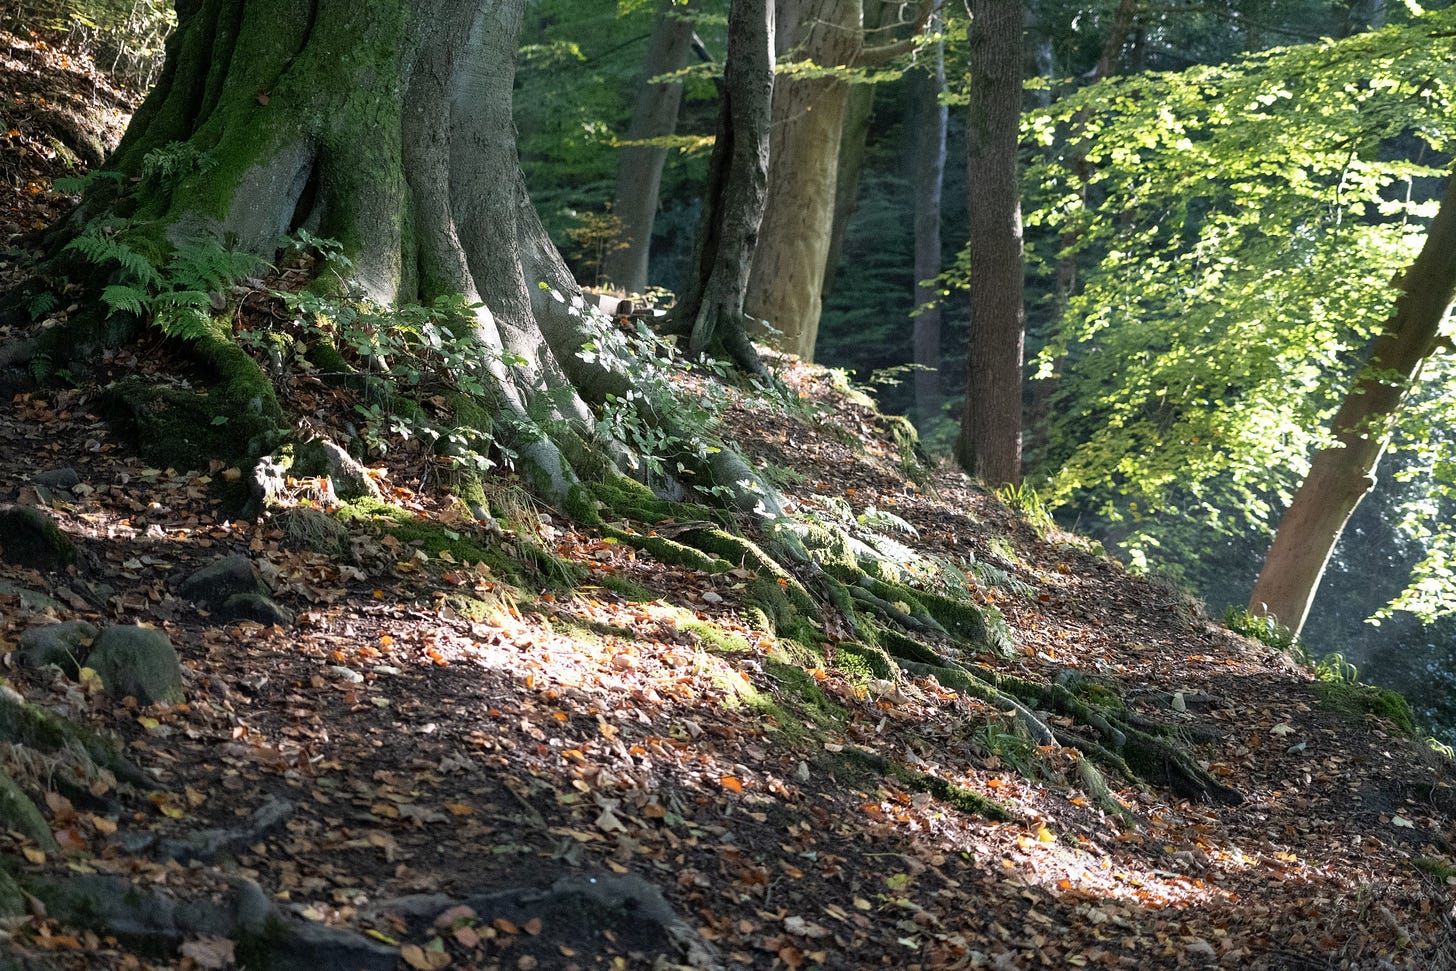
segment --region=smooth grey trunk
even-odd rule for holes
[[[643,143],[675,133],[683,88],[683,82],[655,80],[685,68],[692,50],[694,26],[686,10],[674,0],[661,0],[653,33],[649,39],[633,111],[619,159],[613,211],[621,226],[620,238],[604,259],[604,274],[610,283],[632,294],[647,289],[650,244],[658,206],[660,183],[667,156],[667,148]]]
[[[808,361],[813,359],[834,221],[840,151],[849,86],[842,76],[795,77],[785,74],[776,79],[773,96],[772,156],[766,209],[758,249],[754,257],[745,309],[752,315],[766,320],[776,330],[767,341]],[[792,40],[792,57],[821,68],[877,65],[910,50],[929,13],[930,0],[923,0],[908,38],[872,48],[866,47],[861,0],[777,0],[785,31]]]
[[[913,362],[918,365],[913,382],[916,417],[922,430],[939,415],[944,396],[940,369],[942,316],[934,282],[942,268],[941,209],[949,109],[940,100],[945,87],[943,46],[938,43],[925,53],[923,65],[910,73],[907,91],[914,134],[911,173],[914,214],[914,275]]]
[[[873,116],[876,86],[872,84],[853,84],[849,90],[845,108],[837,167],[834,210],[830,239],[821,291],[821,307],[832,291],[840,263],[849,222],[857,208],[870,124]],[[884,0],[866,0],[863,12],[865,36],[876,39],[885,28],[886,18],[899,9],[899,4]]]
[[[1436,349],[1439,329],[1456,297],[1456,178],[1451,178],[1422,250],[1400,281],[1394,313],[1372,345],[1370,357],[1329,425],[1336,444],[1317,453],[1304,481],[1282,519],[1250,599],[1249,612],[1274,617],[1297,635],[1303,626],[1329,560],[1349,518],[1374,484],[1375,473],[1388,440],[1388,423],[1417,379],[1427,357]]]

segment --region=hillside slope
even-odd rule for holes
[[[219,496],[245,470],[152,468],[100,417],[98,388],[127,373],[189,381],[191,364],[161,339],[141,352],[111,354],[93,373],[42,386],[10,373],[0,436],[0,501],[44,509],[75,547],[71,564],[45,572],[0,552],[0,715],[21,700],[118,738],[138,777],[119,764],[76,779],[73,750],[31,743],[0,746],[0,766],[40,808],[56,843],[0,833],[0,866],[27,895],[0,899],[1,968],[564,968],[669,966],[783,968],[1456,968],[1456,776],[1450,763],[1383,716],[1401,714],[1387,696],[1305,670],[1279,652],[1226,631],[1171,588],[1128,575],[1075,537],[1025,519],[948,468],[918,469],[903,452],[899,429],[822,370],[778,361],[788,401],[712,391],[726,431],[792,499],[800,524],[832,524],[878,545],[930,584],[958,586],[1004,628],[1003,650],[964,654],[965,664],[1062,685],[1141,724],[1165,724],[1242,803],[1212,806],[1121,776],[1109,779],[1126,815],[1110,814],[1081,785],[1078,724],[1048,713],[1061,745],[1033,746],[1008,715],[926,678],[887,678],[854,652],[842,619],[825,603],[816,647],[773,630],[747,563],[689,565],[667,540],[704,528],[694,519],[586,530],[535,504],[504,475],[490,487],[499,522],[479,524],[437,489],[439,468],[410,442],[370,456],[379,504],[332,504],[318,480],[289,480],[293,511],[247,520]],[[100,691],[94,678],[26,664],[27,632],[69,621],[162,630],[181,656],[186,703],[145,706]],[[251,562],[278,614],[225,620],[184,582],[228,555]],[[345,441],[358,403],[294,361],[276,376],[300,424]],[[260,323],[273,306],[262,289],[242,298],[239,326]],[[26,229],[50,213],[24,209],[29,192],[16,195],[10,225]]]

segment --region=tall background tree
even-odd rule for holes
[[[1397,281],[1399,292],[1394,313],[1373,343],[1368,361],[1330,423],[1334,443],[1317,454],[1282,518],[1250,598],[1249,612],[1273,616],[1297,636],[1301,631],[1331,555],[1351,515],[1375,483],[1375,476],[1398,410],[1432,353],[1452,343],[1439,335],[1456,294],[1456,179],[1448,179],[1446,193],[1430,226],[1421,253]]]
[[[683,90],[682,78],[671,76],[686,67],[693,48],[696,26],[687,0],[660,0],[656,21],[647,46],[631,118],[618,159],[612,213],[619,228],[604,259],[602,268],[606,280],[630,293],[639,293],[647,289],[650,243],[659,201],[659,188],[669,148],[662,141],[675,132]]]
[[[917,4],[915,20],[902,29],[910,36],[867,48],[862,0],[778,0],[780,71],[775,82],[768,196],[758,248],[754,255],[746,308],[752,316],[768,321],[773,330],[767,340],[808,361],[813,359],[818,330],[823,284],[832,241],[840,149],[850,85],[845,69],[879,66],[910,51],[929,14],[930,0]]]
[[[966,395],[955,455],[962,466],[993,487],[1021,481],[1021,398],[1025,320],[1022,222],[1017,160],[1023,92],[1023,42],[1024,10],[1021,0],[971,0],[967,42],[970,67],[967,141],[970,232],[969,236],[971,331],[969,342]]]

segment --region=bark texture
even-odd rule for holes
[[[746,308],[751,315],[765,319],[781,333],[771,335],[769,342],[804,359],[812,360],[821,306],[822,285],[831,241],[840,144],[849,85],[840,77],[796,78],[782,74],[774,84],[770,174],[766,211],[750,279]],[[852,64],[863,40],[860,0],[779,0],[786,28],[781,34],[792,46],[785,56],[823,66]],[[794,23],[798,29],[790,36],[786,24]]]
[[[612,284],[631,293],[640,293],[647,285],[650,245],[667,148],[641,143],[674,134],[683,90],[682,81],[653,81],[658,78],[681,70],[688,64],[694,33],[693,21],[675,0],[661,0],[655,28],[649,41],[633,112],[619,160],[613,212],[621,224],[620,246],[607,254],[603,272]]]
[[[719,347],[743,369],[758,373],[764,369],[748,337],[744,306],[754,251],[757,245],[767,191],[774,61],[775,12],[771,0],[736,0],[730,5],[728,51],[720,93],[721,102],[696,254],[694,277],[674,312],[673,328],[688,338],[688,351],[695,356]]]
[[[967,387],[956,456],[962,466],[992,487],[1019,482],[1021,451],[1021,397],[1024,341],[1023,242],[1017,167],[1017,151],[1022,91],[1023,8],[1021,0],[972,0],[968,44],[971,66],[970,108],[967,127],[970,228],[970,332]]]
[[[851,87],[843,76],[801,76],[780,74],[774,83],[771,158],[767,203],[758,249],[754,258],[746,306],[752,316],[765,319],[776,332],[767,341],[807,361],[813,359],[828,263],[833,242],[841,145]],[[876,65],[909,51],[929,15],[930,0],[917,5],[915,19],[905,27],[909,37],[868,48],[861,0],[778,0],[780,56],[814,69]]]
[[[1456,177],[1450,180],[1422,251],[1401,279],[1394,313],[1374,342],[1367,363],[1329,425],[1336,444],[1318,453],[1282,520],[1250,599],[1249,612],[1273,616],[1297,635],[1302,628],[1332,552],[1348,520],[1375,482],[1374,475],[1388,441],[1388,422],[1418,377],[1425,360],[1435,348],[1439,328],[1456,297]]]

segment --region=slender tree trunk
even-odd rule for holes
[[[719,346],[743,369],[758,373],[763,369],[746,331],[744,303],[767,192],[774,61],[775,11],[771,0],[732,0],[729,13],[728,51],[721,90],[721,102],[692,280],[674,312],[673,329],[687,336],[689,352],[697,355]]]
[[[840,262],[848,224],[857,207],[859,187],[863,170],[869,129],[873,114],[876,86],[871,84],[855,84],[850,87],[847,98],[838,160],[832,228],[821,291],[821,307],[832,291]],[[883,31],[886,18],[897,10],[899,5],[888,0],[865,0],[863,11],[865,38],[873,38]]]
[[[940,372],[942,317],[933,281],[941,271],[941,208],[949,109],[939,100],[945,86],[943,47],[938,43],[925,53],[923,65],[910,73],[908,90],[914,134],[914,143],[911,185],[914,198],[914,284],[913,360],[922,370],[916,370],[913,381],[916,417],[922,430],[939,415],[944,393]]]
[[[624,146],[619,157],[613,212],[622,225],[619,245],[607,254],[603,268],[608,281],[629,292],[640,292],[646,288],[651,237],[657,209],[661,178],[667,155],[665,147],[639,143],[673,134],[676,128],[683,87],[681,81],[653,82],[655,78],[682,70],[687,64],[692,47],[694,25],[681,4],[674,0],[661,0],[656,24],[648,45],[637,95]]]
[[[1318,453],[1282,520],[1250,599],[1249,611],[1275,617],[1297,634],[1302,628],[1332,552],[1350,516],[1374,484],[1374,475],[1388,440],[1388,423],[1418,376],[1424,361],[1436,347],[1437,332],[1456,296],[1456,178],[1451,178],[1421,253],[1400,280],[1394,313],[1372,345],[1370,358],[1329,426],[1336,444]]]
[[[817,333],[823,281],[832,232],[840,144],[849,86],[842,77],[795,78],[781,75],[775,82],[768,197],[758,250],[754,255],[746,308],[751,315],[762,318],[781,333],[770,336],[769,342],[806,360],[812,359]],[[800,28],[791,41],[794,55],[823,67],[852,63],[863,38],[859,0],[779,0],[786,17]]]
[[[971,274],[970,287],[971,326],[966,396],[956,454],[961,465],[992,487],[1019,481],[1021,450],[1021,396],[1025,318],[1022,226],[1017,171],[1017,152],[1022,94],[1023,8],[1021,0],[972,0],[968,44],[971,67],[970,109],[967,128]]]

